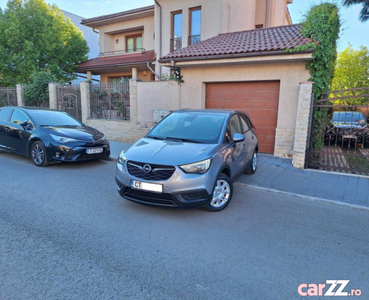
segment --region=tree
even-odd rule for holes
[[[57,80],[54,75],[49,72],[41,71],[42,72],[35,73],[31,75],[30,80],[27,84],[25,88],[25,101],[27,105],[32,106],[42,106],[49,107],[48,103],[49,101],[49,89],[48,84],[51,82],[56,82]]]
[[[354,4],[362,4],[363,6],[359,17],[362,23],[368,20],[369,18],[369,0],[344,0],[343,3],[343,5],[348,7]]]
[[[359,50],[355,50],[350,46],[343,51],[339,53],[337,59],[335,67],[334,76],[332,83],[332,88],[335,90],[349,89],[365,87],[369,87],[369,51],[367,47],[361,46]]]
[[[77,64],[87,59],[88,47],[82,33],[70,20],[65,18],[64,14],[54,5],[50,6],[42,0],[11,0],[7,3],[7,7],[4,11],[0,10],[0,85],[7,86],[13,86],[18,83],[27,83],[30,79],[32,74],[42,71],[50,72],[58,80],[70,80]]]

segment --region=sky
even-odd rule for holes
[[[126,0],[120,1],[116,0],[82,0],[78,1],[62,0],[46,0],[46,3],[55,4],[61,9],[85,18],[89,18],[118,12],[154,4],[154,0]],[[361,5],[355,5],[349,8],[342,7],[340,8],[343,24],[341,28],[340,38],[338,44],[338,50],[342,51],[351,44],[354,49],[359,49],[360,45],[363,45],[369,48],[369,21],[362,23],[359,20],[359,13],[361,9]],[[293,22],[294,23],[300,23],[303,19],[304,13],[308,11],[311,6],[315,4],[320,4],[323,0],[294,0],[292,4],[288,5]],[[7,0],[0,0],[0,7],[5,9]],[[341,4],[344,0],[330,0],[330,2]]]

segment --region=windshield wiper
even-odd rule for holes
[[[153,136],[147,136],[147,138],[150,138],[158,140],[162,140],[164,139],[159,137]]]
[[[194,140],[182,138],[170,137],[166,137],[165,140],[175,140],[184,142],[195,143],[200,143],[202,142]]]

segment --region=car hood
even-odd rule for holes
[[[173,140],[157,140],[148,138],[144,138],[139,140],[126,151],[124,152],[127,160],[156,164],[167,165],[179,165],[197,162],[210,158],[219,151],[220,145],[214,144],[204,144],[184,142]]]
[[[43,127],[42,126],[42,130],[50,134],[53,134],[65,137],[72,138],[85,141],[97,140],[101,139],[104,135],[99,131],[93,128],[88,126],[68,127],[59,126],[55,127],[51,126]]]

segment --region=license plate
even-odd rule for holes
[[[131,180],[131,188],[134,189],[149,191],[158,193],[162,193],[163,191],[163,185],[159,184],[148,183],[139,181]]]
[[[87,154],[98,154],[103,152],[103,148],[89,148],[91,149],[87,149]]]

